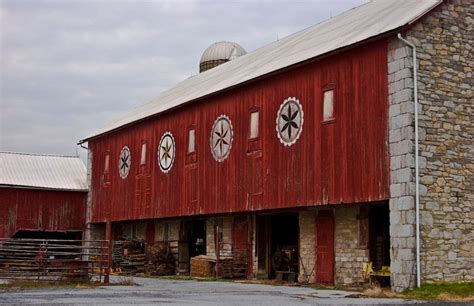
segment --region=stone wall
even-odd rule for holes
[[[473,92],[474,80],[472,76],[474,7],[469,1],[446,1],[407,32],[406,38],[417,46],[419,101],[419,132],[420,138],[419,165],[421,182],[420,189],[421,255],[421,269],[422,281],[453,281],[474,278],[474,215],[473,211],[474,195],[473,173],[474,169],[473,120]],[[389,100],[389,133],[391,172],[390,229],[392,254],[392,289],[399,291],[415,285],[415,266],[414,149],[414,118],[413,87],[411,50],[394,37],[389,44],[388,62]]]
[[[209,255],[215,256],[216,252],[215,251],[214,228],[217,223],[222,228],[223,238],[223,245],[220,253],[222,256],[231,255],[232,253],[232,231],[233,217],[220,217],[216,218],[208,218],[206,221],[206,254]]]
[[[348,207],[340,207],[335,209],[335,283],[343,285],[357,285],[365,282],[362,273],[364,263],[369,261],[369,251],[365,246],[363,247],[359,246],[358,235],[358,221],[357,217],[359,210],[358,206],[350,206]]]
[[[316,258],[315,253],[316,245],[316,229],[315,227],[316,215],[315,211],[303,211],[299,213],[299,253],[300,257],[299,266],[299,274],[298,281],[303,282],[314,282],[315,278],[315,268]]]
[[[390,210],[391,268],[391,285],[393,290],[400,291],[414,286],[416,281],[415,248],[415,194],[414,163],[414,112],[412,66],[411,50],[401,41],[397,38],[393,38],[388,45],[388,72],[389,106],[389,143],[391,180],[390,187],[391,198],[389,202]],[[426,164],[424,160],[420,159],[421,165]]]
[[[420,173],[423,193],[420,200],[422,245],[421,250],[422,265],[421,269],[423,281],[454,281],[474,278],[474,145],[473,141],[474,131],[473,99],[474,79],[472,73],[474,58],[474,3],[467,1],[448,1],[407,34],[407,38],[417,46],[419,70],[418,82],[419,88],[419,102],[422,108],[420,115],[420,154],[424,163]]]

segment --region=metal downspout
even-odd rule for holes
[[[418,160],[419,144],[418,121],[418,94],[417,77],[416,46],[407,40],[402,37],[401,33],[398,33],[398,38],[406,44],[412,48],[413,52],[412,59],[413,57],[413,73],[414,95],[415,137],[415,198],[416,220],[416,265],[417,287],[419,288],[421,285],[420,256],[420,224],[419,220],[420,215],[419,210],[419,164]]]

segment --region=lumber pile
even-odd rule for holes
[[[175,274],[175,258],[172,252],[170,247],[165,243],[156,243],[153,245],[148,247],[146,252],[146,256],[145,273],[147,274],[156,276],[171,275]]]
[[[175,264],[176,260],[173,252],[168,243],[162,242],[157,242],[152,245],[148,245],[144,240],[131,240],[129,241],[115,241],[112,256],[112,263],[113,269],[117,272],[125,274],[131,274],[144,273],[156,276],[171,275],[175,274]]]
[[[145,241],[133,240],[131,241],[118,241],[114,242],[114,246],[112,260],[113,268],[121,270],[123,273],[128,274],[143,273],[146,260],[146,256],[145,251],[146,245]]]

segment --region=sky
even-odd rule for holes
[[[79,154],[85,161],[86,151],[75,144],[80,140],[136,107],[150,101],[160,93],[192,75],[198,74],[199,62],[202,52],[212,43],[224,40],[237,42],[249,52],[295,32],[311,26],[368,1],[364,0],[294,0],[258,1],[242,0],[236,1],[158,0],[154,1],[98,0],[57,0],[53,1],[31,0],[0,0],[0,151],[7,151],[73,155]]]

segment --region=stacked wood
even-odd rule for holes
[[[236,253],[231,256],[221,256],[219,259],[219,267],[218,265],[219,272],[217,276],[224,278],[245,278],[247,275],[247,268],[248,264],[247,260],[247,256],[244,251],[243,253]],[[201,255],[191,258],[191,276],[196,277],[216,277],[216,256]]]
[[[155,243],[154,245],[147,248],[146,255],[146,259],[145,270],[146,274],[157,276],[170,275],[175,274],[175,258],[169,245],[165,243]]]
[[[245,278],[247,275],[247,267],[248,265],[247,260],[247,256],[245,252],[234,252],[233,256],[229,257],[221,257],[220,260],[219,276],[223,278]]]
[[[191,260],[191,264],[190,275],[194,277],[214,277],[215,273],[216,257],[214,256],[200,255],[201,256],[192,257]]]
[[[146,270],[144,268],[146,261],[146,256],[145,252],[146,244],[144,241],[136,240],[129,241],[118,241],[114,242],[114,247],[112,257],[113,268],[120,269],[123,273],[128,274],[142,273]]]

